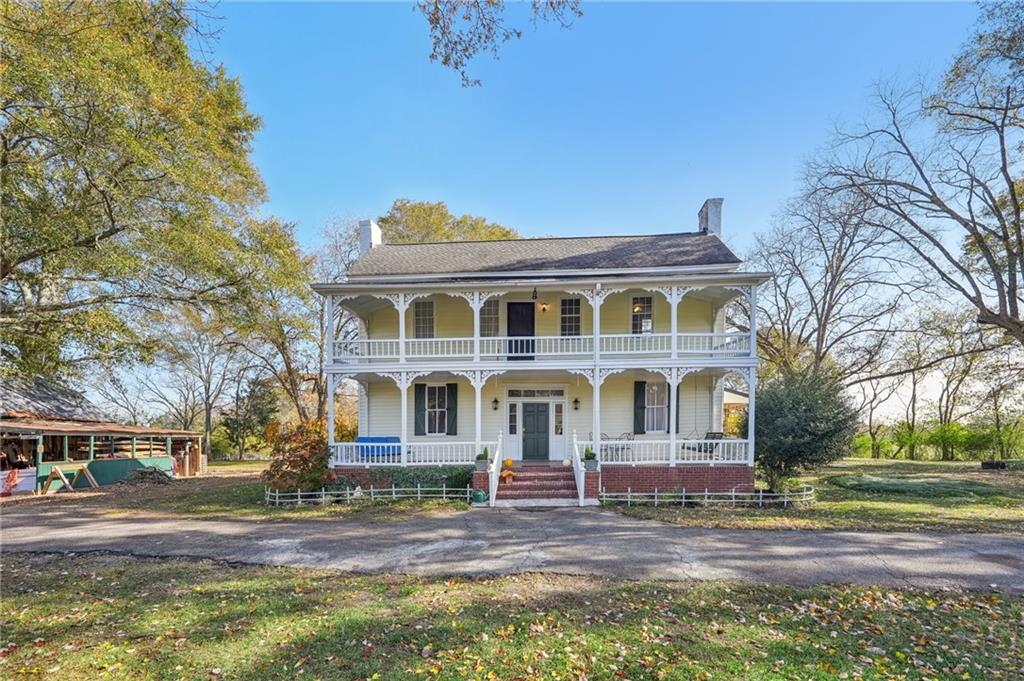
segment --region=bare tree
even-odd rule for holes
[[[905,265],[893,248],[894,237],[866,216],[872,206],[855,194],[809,192],[787,204],[770,233],[759,237],[748,261],[751,268],[772,273],[772,280],[759,291],[758,343],[761,354],[772,365],[788,369],[796,366],[827,367],[844,383],[863,375],[879,363],[897,325],[900,307],[918,287],[905,276]],[[744,314],[731,321],[742,329]]]
[[[242,344],[235,330],[224,322],[217,314],[194,308],[179,308],[166,323],[167,327],[163,335],[167,339],[159,363],[170,378],[165,389],[153,383],[154,395],[163,394],[167,389],[176,401],[183,402],[191,389],[197,391],[202,415],[205,451],[210,451],[215,410],[220,405],[228,383],[237,373],[237,364],[242,353]]]
[[[933,93],[881,88],[877,96],[878,121],[838,135],[835,155],[821,166],[823,191],[855,192],[878,211],[869,212],[878,228],[894,236],[918,265],[973,308],[977,323],[1001,329],[1024,346],[1024,326],[1022,289],[1024,274],[1024,231],[1022,227],[1022,151],[1024,147],[1024,74],[1012,57],[993,51],[981,53],[977,42],[965,50],[942,86]],[[1017,55],[1024,48],[1017,42]]]
[[[857,385],[857,401],[855,405],[865,423],[866,430],[871,442],[871,458],[881,458],[881,434],[886,425],[884,419],[880,415],[880,411],[895,395],[901,386],[902,380],[891,378],[873,378]]]
[[[144,388],[134,381],[130,382],[118,375],[111,373],[93,382],[93,387],[103,401],[105,407],[113,412],[119,420],[134,425],[143,425],[149,421],[149,416],[146,409],[147,403],[143,398]]]
[[[163,411],[162,418],[167,425],[185,430],[192,430],[204,412],[201,387],[193,375],[186,372],[165,373],[159,380],[152,376],[143,377],[142,381],[149,399]]]

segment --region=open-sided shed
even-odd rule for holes
[[[178,476],[193,476],[205,469],[200,434],[192,431],[120,424],[113,421],[79,393],[39,380],[9,379],[0,380],[0,468],[35,469],[35,490],[53,491],[70,485],[75,488],[113,483],[123,479],[134,469],[145,467],[157,468]]]

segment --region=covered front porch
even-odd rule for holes
[[[486,449],[489,456],[529,464],[549,462],[559,465],[591,447],[602,466],[753,463],[752,422],[746,434],[723,432],[723,387],[737,383],[750,391],[752,367],[724,367],[600,369],[596,378],[592,368],[556,370],[506,370],[363,372],[332,376],[335,386],[343,377],[357,381],[360,393],[359,436],[356,442],[331,442],[332,466],[469,465]]]

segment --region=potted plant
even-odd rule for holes
[[[584,449],[583,460],[585,470],[590,471],[594,471],[598,470],[598,462],[597,457],[593,450],[589,446]]]
[[[486,446],[481,453],[477,455],[476,460],[476,470],[481,471],[486,471],[488,468],[489,458],[489,454],[488,449]]]

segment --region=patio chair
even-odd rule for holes
[[[709,442],[701,442],[694,446],[684,446],[684,450],[705,454],[714,453],[718,447],[717,443]],[[710,440],[715,441],[724,439],[724,433],[717,431],[707,431],[702,439],[706,441]]]

